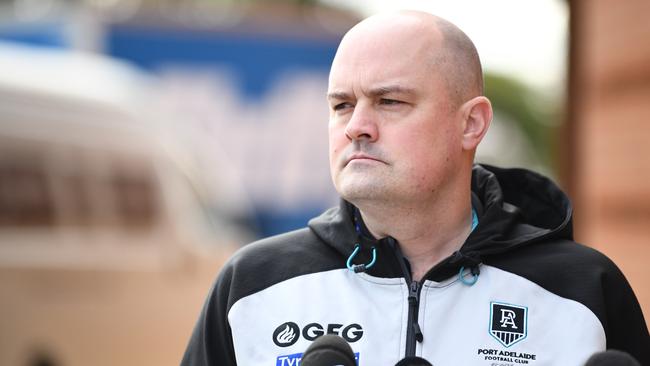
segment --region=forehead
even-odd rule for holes
[[[330,71],[329,87],[330,91],[353,87],[368,88],[386,85],[397,85],[405,87],[419,89],[432,85],[436,78],[436,57],[440,50],[440,35],[435,28],[416,19],[402,18],[368,24],[362,23],[350,31],[341,42]]]

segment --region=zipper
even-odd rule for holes
[[[409,293],[408,300],[409,304],[408,319],[408,323],[405,358],[415,356],[416,350],[416,341],[421,343],[423,339],[423,335],[418,322],[419,300],[421,287],[419,281],[411,281],[409,287]]]
[[[411,273],[406,264],[406,259],[402,253],[397,243],[393,238],[389,238],[389,242],[394,249],[403,274],[408,285],[409,292],[408,297],[408,305],[407,328],[405,353],[405,357],[415,357],[417,342],[423,342],[423,334],[418,322],[418,317],[420,297],[422,285],[417,281],[412,279]]]

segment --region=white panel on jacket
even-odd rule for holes
[[[582,366],[591,354],[605,349],[606,343],[604,330],[596,315],[581,303],[561,297],[520,276],[484,264],[477,282],[471,287],[456,281],[446,286],[427,281],[422,289],[419,318],[424,338],[418,350],[419,354],[436,365],[463,365],[490,366],[496,364],[525,364],[533,366],[559,365],[566,366]]]
[[[307,349],[314,337],[322,333],[337,333],[349,342],[354,352],[358,354],[360,365],[394,365],[404,355],[408,306],[408,290],[403,278],[386,279],[371,277],[365,274],[355,274],[346,268],[294,277],[241,299],[230,308],[228,318],[232,331],[237,362],[238,366],[257,366],[264,365],[297,366],[300,355]]]

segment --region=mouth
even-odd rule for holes
[[[377,162],[386,164],[385,163],[385,162],[381,160],[370,155],[369,155],[362,153],[356,153],[351,155],[346,159],[344,166],[345,165],[346,167],[349,163],[354,162]]]

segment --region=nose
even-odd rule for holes
[[[372,143],[377,140],[379,131],[376,122],[375,117],[370,109],[359,104],[355,107],[351,117],[346,126],[345,130],[345,134],[348,139],[352,141],[365,139]]]

